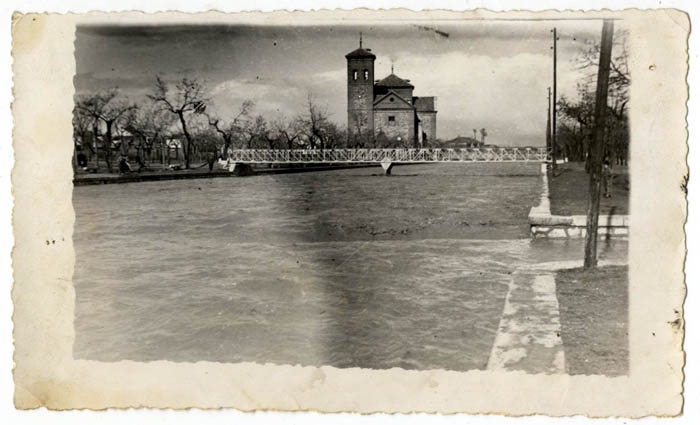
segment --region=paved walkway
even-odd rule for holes
[[[551,374],[567,374],[565,350],[562,338],[562,328],[560,316],[560,307],[556,292],[555,274],[557,270],[582,267],[583,260],[570,260],[539,263],[521,269],[512,275],[493,347],[488,362],[487,369],[494,371],[522,371],[532,374],[544,373]],[[626,258],[606,258],[599,261],[599,266],[623,265],[627,264]]]
[[[541,274],[515,273],[510,284],[494,345],[489,360],[487,368],[492,371],[503,370],[511,371],[520,370],[530,373],[565,373],[565,359],[564,348],[561,336],[561,327],[554,275],[549,273]]]

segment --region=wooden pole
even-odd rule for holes
[[[551,140],[552,148],[552,176],[554,176],[554,172],[556,169],[557,143],[556,134],[556,113],[557,85],[557,30],[555,26],[552,30],[553,36],[553,84],[552,89],[553,93],[552,112],[552,142]]]
[[[552,146],[551,140],[552,136],[551,129],[551,87],[548,87],[548,100],[547,119],[546,140],[546,144],[547,152],[551,152],[551,144]]]
[[[600,206],[600,195],[602,179],[602,166],[605,131],[605,124],[607,109],[607,101],[608,83],[611,59],[612,43],[614,27],[612,20],[606,19],[603,24],[599,65],[596,90],[595,113],[595,126],[594,139],[590,151],[589,204],[587,218],[584,269],[589,269],[597,266],[598,219]]]

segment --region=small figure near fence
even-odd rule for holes
[[[216,153],[209,151],[206,155],[206,159],[208,166],[210,172],[213,171],[214,165],[216,163],[217,159]]]
[[[82,168],[83,170],[87,170],[88,163],[88,159],[84,152],[80,151],[79,151],[77,155],[77,160],[78,166]]]
[[[124,174],[128,173],[132,171],[131,166],[128,160],[125,156],[120,157],[119,166],[119,170],[120,174]]]

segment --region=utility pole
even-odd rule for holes
[[[598,221],[599,217],[602,165],[607,107],[608,82],[610,69],[614,25],[612,20],[606,19],[603,24],[599,64],[597,80],[595,108],[595,128],[594,139],[590,151],[589,204],[587,218],[584,269],[596,268],[597,264]]]
[[[552,138],[551,129],[551,87],[548,87],[548,100],[547,119],[546,140],[546,144],[547,152],[551,152],[551,136]]]
[[[553,84],[552,89],[553,93],[552,110],[552,138],[551,142],[552,148],[551,155],[552,153],[552,175],[554,178],[554,172],[556,169],[557,143],[556,134],[556,118],[557,80],[557,30],[555,26],[552,30],[553,36]]]

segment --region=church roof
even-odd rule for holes
[[[418,112],[435,112],[435,97],[414,97],[414,105]]]
[[[407,81],[399,77],[392,73],[388,76],[376,83],[376,85],[394,88],[414,88],[414,86]]]
[[[375,96],[374,102],[373,103],[375,106],[382,102],[384,99],[391,96],[392,97],[390,100],[392,103],[394,101],[394,97],[398,99],[406,105],[411,108],[414,106],[410,103],[410,102],[399,95],[399,94],[392,90],[389,90],[388,92],[382,95]]]
[[[346,58],[370,58],[375,59],[376,57],[371,51],[361,47],[345,55]]]

